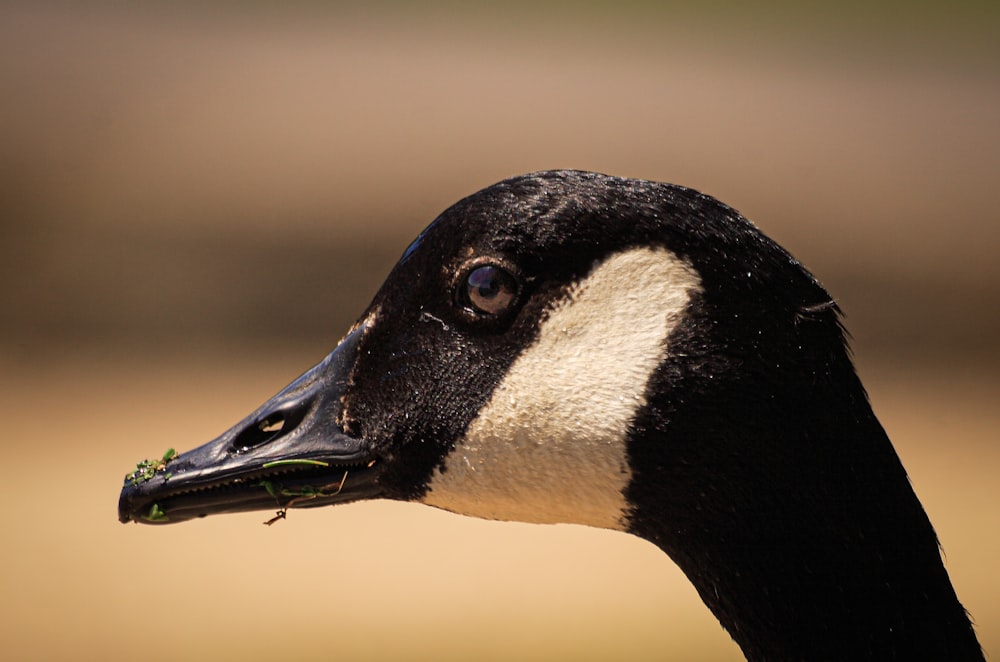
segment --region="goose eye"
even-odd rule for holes
[[[518,290],[515,278],[507,271],[497,266],[489,265],[485,265],[474,268],[467,274],[464,285],[464,298],[470,308],[479,313],[491,316],[496,316],[506,311],[513,303],[516,298]]]

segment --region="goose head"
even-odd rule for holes
[[[329,356],[220,437],[196,449],[146,465],[127,477],[118,505],[121,522],[173,523],[216,513],[313,507],[373,498],[414,501],[475,517],[543,523],[575,523],[624,531],[647,539],[675,560],[749,659],[871,659],[928,654],[938,659],[982,659],[978,644],[944,570],[933,530],[856,376],[834,300],[805,268],[740,214],[713,198],[679,186],[561,170],[511,178],[467,197],[446,210],[412,242],[362,315]]]

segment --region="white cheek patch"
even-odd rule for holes
[[[544,523],[576,523],[621,530],[626,506],[623,491],[630,479],[625,442],[630,424],[641,406],[650,376],[668,352],[666,338],[680,322],[692,294],[701,288],[699,277],[691,266],[665,249],[638,248],[611,255],[550,310],[535,342],[516,359],[494,393],[440,469],[433,474],[424,503],[455,512],[484,518]]]

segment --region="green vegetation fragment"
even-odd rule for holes
[[[168,448],[161,458],[157,460],[151,460],[147,459],[137,463],[135,470],[126,475],[125,479],[132,485],[137,485],[153,478],[157,471],[164,471],[168,463],[176,457],[176,451],[172,448]],[[172,474],[167,472],[165,480],[169,479]]]
[[[275,516],[263,523],[269,526],[278,521],[286,518],[288,509],[301,502],[320,497],[329,497],[339,494],[346,480],[348,474],[346,470],[339,482],[317,488],[311,485],[305,485],[297,489],[284,488],[280,484],[276,486],[272,481],[262,480],[257,484],[264,488],[277,503],[280,509],[276,512]],[[282,505],[282,497],[290,497]],[[332,492],[326,491],[335,488]]]
[[[295,497],[307,497],[311,498],[315,497],[332,496],[334,495],[324,492],[322,488],[316,488],[310,485],[306,485],[298,490],[283,489],[279,492],[284,496]]]
[[[278,498],[278,494],[273,485],[271,481],[263,480],[258,484],[264,488],[272,497],[276,499]]]
[[[280,487],[276,487],[273,482],[266,480],[262,480],[257,484],[266,490],[273,498],[278,499],[279,496],[300,498],[303,497],[310,498],[330,496],[334,496],[336,492],[332,493],[324,491],[328,486],[321,488],[317,488],[310,485],[305,485],[298,489],[291,489]]]
[[[169,521],[169,519],[165,512],[161,509],[157,503],[153,503],[148,514],[141,517],[146,520],[152,522],[162,522]]]

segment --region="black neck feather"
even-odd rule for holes
[[[752,360],[730,361],[698,356],[706,328],[690,328],[672,340],[677,356],[663,365],[650,392],[664,394],[639,417],[630,450],[634,479],[627,496],[635,507],[630,529],[661,547],[686,573],[705,602],[751,660],[878,660],[901,659],[983,660],[981,649],[944,569],[935,533],[885,432],[873,414],[836,327],[828,329],[830,351],[796,353],[788,346],[775,353],[786,361],[779,366],[761,349]]]

